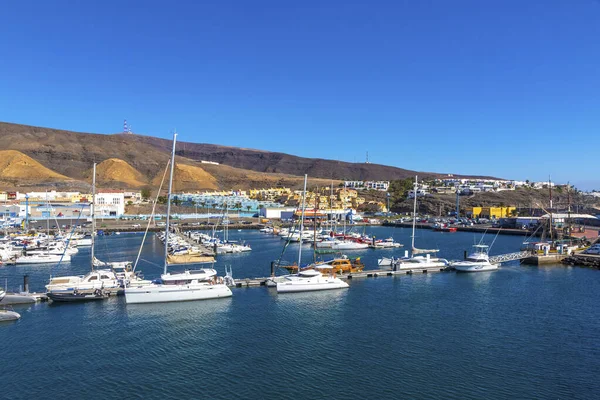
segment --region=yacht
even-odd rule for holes
[[[371,247],[377,249],[387,249],[403,247],[402,243],[395,242],[393,238],[392,239],[391,237],[383,240],[373,240],[370,246]]]
[[[277,293],[286,293],[312,291],[349,288],[347,283],[336,277],[332,270],[334,266],[327,264],[322,264],[309,269],[299,270],[297,274],[285,276],[276,283],[276,287]],[[300,237],[302,237],[305,208],[305,204],[307,180],[307,175],[305,175],[302,208],[302,212],[300,228]],[[298,262],[299,267],[301,264],[302,246],[299,245]],[[320,271],[328,270],[330,273],[326,275]]]
[[[405,255],[403,258],[395,259],[391,258],[390,262],[393,271],[427,268],[443,268],[449,265],[446,259],[436,257],[432,257],[430,253],[437,253],[439,250],[423,249],[419,249],[415,247],[416,212],[417,202],[417,196],[413,196],[414,200],[413,205],[412,230],[412,239],[411,243],[412,253],[410,258],[408,255],[408,251],[405,251]],[[378,265],[384,266],[388,261],[388,258],[378,260]],[[415,194],[418,189],[418,177],[415,177],[414,192]]]
[[[468,255],[465,261],[456,261],[449,264],[453,268],[457,271],[464,272],[475,272],[492,271],[498,269],[498,264],[494,264],[490,263],[488,254],[489,250],[489,246],[480,244],[473,246],[473,252]]]
[[[164,263],[164,269],[160,283],[154,283],[147,285],[142,285],[132,282],[124,289],[126,304],[169,302],[213,299],[232,296],[232,292],[222,278],[217,277],[215,269],[207,268],[193,271],[187,270],[182,273],[167,273],[169,254],[169,242],[170,212],[177,133],[173,138],[173,146],[171,156],[169,186],[167,198],[167,213],[164,237],[165,246]]]
[[[94,270],[83,276],[64,276],[52,278],[49,283],[45,286],[49,295],[53,292],[92,291],[97,289],[109,291],[118,291],[121,287],[121,283],[114,272],[110,270]]]
[[[199,270],[187,271],[173,274],[169,273],[161,275],[161,283],[154,283],[147,285],[140,285],[135,282],[131,282],[129,286],[125,289],[125,295],[127,304],[143,303],[168,302],[211,299],[232,296],[231,290],[224,283],[223,278],[218,278],[216,270],[209,268]]]
[[[331,266],[319,266],[314,269],[302,270],[296,274],[284,277],[282,281],[277,282],[277,293],[285,293],[311,291],[349,288],[349,286],[346,282],[336,277],[332,274],[325,275],[317,269],[331,269]]]
[[[42,264],[64,262],[70,262],[71,258],[71,254],[36,254],[32,255],[26,255],[17,257],[15,261],[16,264]]]
[[[425,255],[421,255],[396,259],[392,264],[392,269],[396,270],[403,270],[425,268],[431,268],[438,267],[442,268],[448,266],[449,262],[445,259],[436,257],[431,257],[430,253]]]
[[[361,242],[349,240],[334,240],[331,244],[331,249],[334,250],[359,250],[366,249],[370,246],[368,245],[370,244]]]

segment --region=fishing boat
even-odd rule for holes
[[[308,269],[302,269],[296,274],[286,276],[276,283],[276,287],[277,293],[287,293],[313,291],[327,290],[348,288],[349,285],[336,276],[331,265],[317,265]],[[307,175],[305,175],[304,184],[300,230],[300,237],[304,229],[305,202],[306,198]],[[298,265],[301,265],[302,246],[299,246],[298,261]]]
[[[473,250],[464,261],[459,261],[451,262],[449,265],[457,271],[464,272],[475,272],[492,271],[498,269],[498,264],[492,264],[489,260],[489,246],[481,244],[473,245]]]
[[[457,228],[455,227],[448,226],[447,224],[441,224],[437,223],[439,224],[435,224],[433,228],[434,231],[445,232],[457,232]]]
[[[193,271],[189,269],[182,273],[167,273],[169,254],[169,241],[170,213],[176,143],[177,134],[175,133],[173,139],[173,145],[171,157],[169,188],[167,198],[167,213],[165,227],[165,240],[164,269],[160,282],[144,285],[137,284],[133,281],[124,290],[127,304],[146,303],[154,303],[199,300],[213,299],[232,296],[232,292],[224,282],[223,278],[218,278],[215,270],[211,268],[205,268]]]

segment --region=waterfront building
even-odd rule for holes
[[[466,213],[467,217],[474,218],[499,219],[512,216],[516,211],[516,207],[512,206],[500,206],[498,207],[472,207],[468,209]]]
[[[96,193],[95,202],[95,210],[94,212],[97,217],[118,217],[125,214],[125,204],[123,191],[102,189]]]

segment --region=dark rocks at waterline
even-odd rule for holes
[[[581,254],[576,255],[572,255],[566,258],[561,261],[563,264],[573,266],[588,267],[598,269],[600,269],[600,256],[587,255]]]

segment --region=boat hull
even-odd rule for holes
[[[0,322],[7,321],[12,321],[17,320],[21,318],[21,315],[13,311],[7,310],[0,310]]]
[[[204,300],[228,297],[232,296],[231,290],[225,284],[206,284],[170,285],[154,285],[150,285],[138,287],[129,287],[125,289],[126,304],[156,303]]]
[[[457,263],[452,263],[451,266],[458,272],[478,272],[493,271],[498,269],[498,264],[482,263],[477,263],[459,262]]]
[[[330,278],[328,279],[309,280],[303,281],[296,280],[290,281],[289,280],[277,283],[277,293],[291,293],[298,292],[317,291],[349,288],[348,284],[338,278]]]
[[[103,293],[79,293],[71,292],[55,293],[49,292],[45,295],[54,302],[64,303],[67,302],[84,302],[102,300],[106,299],[107,295]]]

